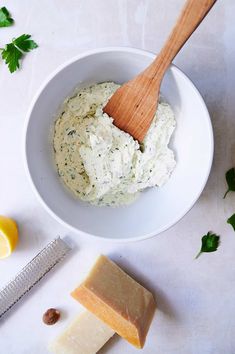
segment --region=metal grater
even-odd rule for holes
[[[69,245],[60,238],[57,238],[52,241],[35,256],[4,288],[0,291],[0,318],[15,304],[38,282],[43,278],[45,274],[49,272],[52,268],[64,258],[71,249]]]

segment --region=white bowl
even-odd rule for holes
[[[177,165],[169,181],[161,188],[152,188],[144,191],[136,202],[128,206],[116,208],[104,207],[95,207],[74,198],[64,187],[58,176],[53,159],[53,150],[51,133],[56,115],[61,104],[77,87],[105,81],[113,81],[119,83],[123,83],[132,78],[148,66],[155,56],[154,54],[141,50],[131,48],[113,47],[109,48],[93,50],[72,59],[53,73],[39,91],[29,110],[25,135],[25,155],[27,170],[34,190],[44,206],[57,220],[78,232],[113,240],[140,240],[156,235],[172,226],[186,214],[198,199],[207,181],[210,172],[213,156],[213,134],[210,118],[204,102],[198,91],[189,79],[176,67],[172,65],[167,72],[163,81],[161,91],[163,95],[173,108],[176,117],[177,127],[170,144],[176,155]]]

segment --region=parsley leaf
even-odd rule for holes
[[[28,38],[31,38],[31,35],[25,34],[24,34],[19,37],[13,40],[13,42],[17,48],[24,52],[28,52],[32,50],[33,49],[37,48],[39,46],[32,40]]]
[[[0,27],[7,27],[12,25],[14,21],[11,17],[9,13],[9,12],[6,7],[2,7],[1,9],[0,7]]]
[[[235,230],[235,214],[233,214],[227,221],[228,224],[231,224],[232,228],[233,226],[234,232]]]
[[[6,61],[4,62],[7,64],[10,71],[12,73],[18,69],[19,67],[19,61],[22,57],[23,55],[21,51],[15,47],[13,43],[9,43],[11,44],[7,44],[5,48],[2,52],[2,59]]]
[[[233,168],[232,168],[226,172],[226,179],[228,187],[228,188],[224,196],[224,199],[230,191],[235,191],[235,169]]]
[[[217,235],[210,232],[207,233],[207,234],[202,237],[202,244],[201,249],[197,256],[195,257],[196,259],[202,254],[200,253],[207,252],[212,252],[216,251],[219,246],[220,242],[220,236],[217,236]]]
[[[12,73],[18,69],[19,69],[20,65],[20,59],[22,59],[23,55],[28,52],[35,48],[39,47],[38,46],[33,40],[30,40],[31,36],[26,34],[24,34],[19,37],[15,39],[13,39],[11,43],[7,44],[3,50],[2,51],[2,58],[8,66],[9,69],[11,73]]]

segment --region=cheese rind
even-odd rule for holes
[[[90,312],[86,311],[78,316],[53,343],[49,346],[49,350],[55,354],[94,354],[98,352],[109,339],[113,336],[115,332],[109,327]]]
[[[104,256],[100,256],[85,281],[77,288],[73,291],[71,295],[90,311],[111,327],[116,332],[130,343],[139,348],[143,347],[149,327],[151,323],[156,306],[153,296],[150,292],[138,283],[114,263]]]

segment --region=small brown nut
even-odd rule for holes
[[[43,317],[43,322],[48,325],[52,325],[56,323],[59,319],[60,317],[60,313],[57,309],[53,308],[48,309],[44,314]]]

